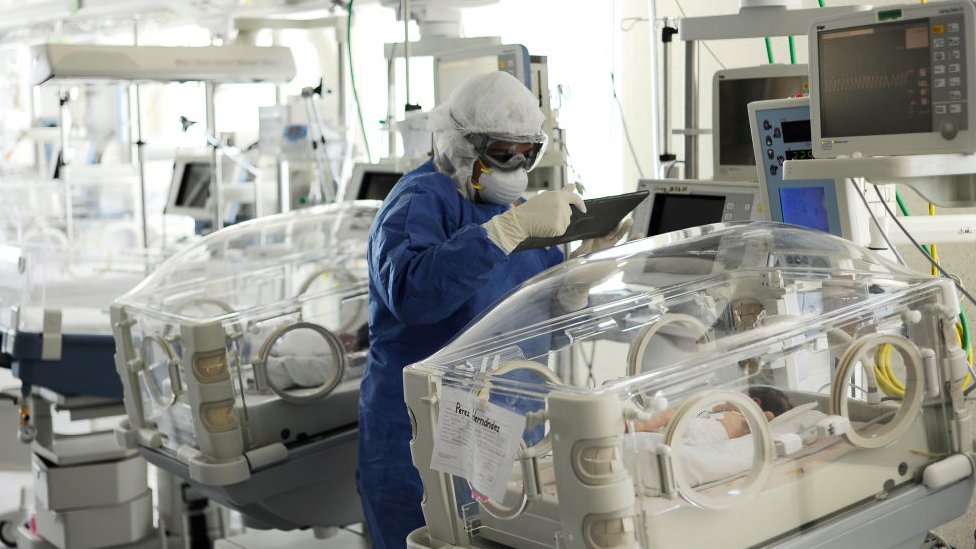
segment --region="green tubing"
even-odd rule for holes
[[[771,40],[768,36],[764,39],[765,41],[765,45],[767,54],[768,62],[771,64],[775,63],[772,48]]]
[[[960,310],[960,322],[962,326],[963,349],[967,352],[967,356],[971,345],[970,338],[970,331],[967,317],[964,309],[961,305]]]
[[[788,39],[790,58],[790,64],[796,64],[796,54],[794,37],[789,35]]]
[[[896,190],[895,198],[901,212],[905,216],[909,216],[911,215],[900,193]]]
[[[896,190],[895,198],[898,206],[902,214],[907,217],[911,215],[900,193]],[[931,251],[928,245],[922,244],[922,248],[924,249],[925,253],[931,257]]]

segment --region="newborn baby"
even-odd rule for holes
[[[687,430],[680,440],[672,443],[674,465],[689,486],[698,486],[744,472],[749,470],[754,458],[754,446],[749,438],[750,432],[745,419],[734,405],[724,403],[704,412],[689,421]],[[661,491],[661,474],[656,457],[658,447],[664,443],[662,432],[674,416],[674,411],[666,410],[644,421],[636,421],[633,436],[624,437],[623,454],[625,466],[638,483],[637,487],[641,492],[653,495]],[[778,416],[793,408],[788,399],[781,391],[770,387],[758,386],[748,388],[747,393],[763,410],[768,420]]]
[[[733,404],[724,403],[716,406],[709,412],[705,412],[690,421],[686,437],[691,440],[706,443],[718,442],[749,435],[749,428],[745,418]],[[748,389],[748,395],[764,412],[767,422],[793,407],[784,393],[775,388],[763,386],[753,386]],[[635,421],[635,432],[659,432],[669,424],[675,413],[673,410],[665,410],[646,420]]]

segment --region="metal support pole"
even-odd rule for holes
[[[138,214],[141,225],[141,248],[148,248],[149,244],[148,229],[148,213],[145,168],[145,144],[143,140],[141,118],[141,86],[135,82],[134,87],[135,110],[134,117],[136,137],[135,143],[137,155],[139,184],[139,210]],[[138,46],[138,22],[133,22],[133,44]],[[165,240],[160,247],[165,248]]]
[[[661,63],[662,69],[660,90],[661,88],[662,102],[661,130],[660,137],[660,153],[662,156],[670,153],[671,113],[671,93],[670,88],[671,58],[670,60],[672,41],[666,41],[662,43],[662,56]]]
[[[409,40],[410,0],[402,0],[402,12],[404,39],[403,43],[404,49],[405,73],[405,104],[410,106],[410,45]]]
[[[685,41],[685,123],[684,146],[685,178],[690,179],[697,178],[698,174],[699,114],[699,97],[698,82],[699,64],[698,45],[696,41]]]
[[[288,179],[288,163],[282,159],[282,155],[278,154],[275,160],[275,178],[277,198],[277,213],[284,213],[290,210],[290,187]],[[288,107],[282,84],[275,84],[275,105]],[[278,31],[272,31],[272,45],[278,45],[280,41]]]
[[[343,40],[337,39],[338,62],[337,65],[337,83],[338,121],[341,128],[347,128],[347,106],[346,61],[348,44]],[[337,38],[341,33],[337,28],[336,32]]]
[[[392,55],[388,62],[388,103],[386,125],[388,136],[388,156],[392,158],[397,156],[396,133],[396,108],[395,104],[396,98],[396,84],[395,55]]]
[[[141,244],[143,248],[148,248],[149,244],[148,227],[148,211],[145,166],[145,144],[142,133],[141,114],[141,93],[139,84],[134,84],[135,111],[136,147],[137,156],[139,184],[139,210],[138,214],[141,224]],[[165,242],[163,242],[161,247],[165,247]]]
[[[213,230],[217,231],[223,228],[222,203],[220,184],[222,180],[220,156],[217,145],[215,142],[210,146],[211,170],[210,197],[213,217]],[[218,140],[215,122],[215,83],[209,81],[205,83],[206,117],[207,134]]]
[[[69,104],[71,99],[69,87],[61,87],[59,91],[59,120],[60,132],[59,136],[61,165],[59,171],[64,190],[65,220],[65,232],[69,243],[74,244],[73,209],[73,194],[69,167],[73,156],[70,146],[70,131],[72,122]],[[59,160],[55,158],[55,164]]]
[[[665,19],[661,32],[662,52],[661,95],[663,96],[662,112],[660,153],[658,159],[662,168],[669,162],[673,163],[677,158],[671,149],[671,140],[672,126],[671,115],[672,107],[671,76],[672,66],[671,59],[674,37],[678,31],[671,25],[669,20]],[[665,179],[669,173],[670,169],[663,169],[658,176]]]
[[[650,92],[652,108],[652,118],[651,123],[659,130],[653,135],[652,146],[652,161],[654,174],[660,173],[661,161],[661,154],[667,149],[666,140],[666,132],[662,137],[663,127],[662,121],[666,120],[666,112],[662,118],[661,95],[661,85],[658,50],[656,0],[647,0],[646,4],[647,8],[649,51],[649,64],[651,77],[650,82]]]
[[[342,130],[347,143],[351,144],[354,139],[355,132],[350,130],[350,126],[346,124],[348,120],[347,111],[347,77],[348,37],[344,33],[345,25],[343,24],[341,29],[337,26],[335,30],[338,56],[337,85],[338,121],[339,126]],[[353,153],[353,148],[350,144],[345,150],[345,154],[341,160],[340,170],[337,181],[344,184],[348,182],[350,176]]]

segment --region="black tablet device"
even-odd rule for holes
[[[645,190],[606,197],[585,200],[587,212],[583,213],[573,206],[571,220],[566,232],[562,236],[550,237],[530,237],[519,244],[514,250],[516,252],[531,249],[563,244],[574,241],[604,236],[608,234],[617,227],[621,220],[637,207],[650,193]]]

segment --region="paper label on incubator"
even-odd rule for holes
[[[487,402],[483,410],[479,409],[480,400],[469,392],[443,386],[440,395],[438,424],[430,467],[435,470],[467,479],[475,490],[497,501],[503,500],[518,448],[526,423],[524,416]]]

